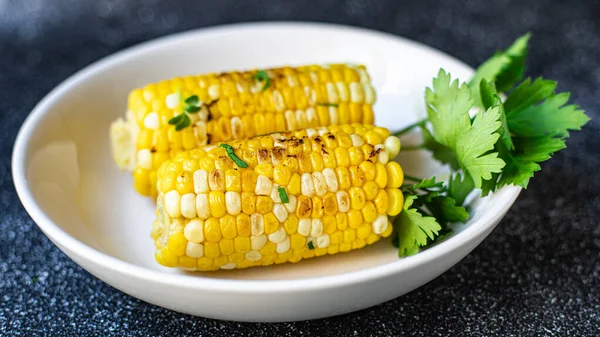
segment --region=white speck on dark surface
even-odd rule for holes
[[[600,129],[597,121],[600,117],[600,1],[521,1],[513,0],[473,1],[392,0],[250,1],[118,1],[32,0],[24,1],[0,1],[0,243],[0,336],[205,336],[393,336],[402,334],[417,336],[600,336],[600,177]],[[559,80],[559,90],[571,90],[573,100],[584,108],[592,120],[583,132],[576,132],[568,142],[568,149],[547,162],[493,233],[458,265],[428,284],[404,296],[372,308],[337,317],[305,322],[269,324],[226,322],[189,316],[147,304],[112,288],[84,271],[55,247],[34,224],[17,199],[10,172],[10,156],[18,128],[34,105],[51,89],[79,69],[107,55],[140,42],[168,34],[218,24],[265,20],[309,20],[361,26],[404,36],[439,49],[474,66],[524,32],[533,31],[527,74]]]

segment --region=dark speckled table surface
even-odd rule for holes
[[[0,0],[0,336],[250,336],[303,335],[344,336],[349,335],[486,336],[600,336],[600,174],[600,129],[597,121],[600,117],[600,1],[428,1],[379,1],[363,0],[277,1],[273,0],[159,1]],[[573,91],[572,97],[593,119],[586,129],[569,138],[568,149],[546,163],[494,232],[460,263],[430,283],[402,297],[363,311],[333,318],[296,323],[262,324],[226,322],[189,316],[153,306],[119,292],[86,272],[57,249],[40,231],[19,203],[10,174],[10,156],[18,128],[36,103],[55,86],[81,68],[116,51],[153,38],[190,29],[237,22],[268,20],[301,20],[331,22],[366,27],[407,37],[435,47],[475,67],[496,49],[507,45],[517,36],[527,31],[533,31],[527,74],[559,80],[559,89]]]

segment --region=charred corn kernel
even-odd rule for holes
[[[388,197],[388,205],[387,214],[391,216],[394,216],[399,214],[403,207],[404,202],[404,198],[402,192],[398,189],[386,189],[386,190]]]
[[[372,131],[383,141],[387,131],[359,124],[312,128],[300,132],[280,133],[227,143],[238,153],[254,153],[256,161],[245,169],[239,166],[228,168],[224,149],[216,145],[181,153],[164,163],[158,172],[157,220],[152,227],[152,237],[157,248],[156,259],[160,264],[192,270],[212,270],[238,268],[298,261],[303,258],[358,249],[392,233],[388,215],[395,215],[401,210],[403,202],[402,192],[397,188],[402,170],[395,162],[379,163],[380,153],[389,151],[381,144],[367,144],[363,136]],[[333,168],[315,158],[325,158],[324,152],[336,158],[350,153],[349,148],[356,158],[333,163]],[[288,166],[290,156],[298,160],[297,171]],[[287,198],[281,198],[279,187],[284,188]],[[376,152],[369,159],[366,151]],[[330,139],[332,148],[328,148],[326,139]],[[303,144],[293,147],[301,138]],[[315,248],[309,249],[308,242]]]

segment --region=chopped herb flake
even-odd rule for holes
[[[289,203],[289,200],[285,187],[279,187],[278,190],[281,201],[285,204],[285,203]]]
[[[246,163],[237,156],[234,151],[233,147],[227,144],[220,144],[219,147],[224,148],[229,157],[233,160],[238,167],[243,168],[248,168],[248,164]]]
[[[309,241],[307,245],[308,249],[310,250],[314,250],[315,248],[313,242],[314,241]]]
[[[263,91],[267,90],[271,85],[271,81],[266,71],[264,70],[259,70],[255,75],[254,73],[253,78],[259,82],[264,82],[262,90]]]

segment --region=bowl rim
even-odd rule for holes
[[[496,224],[506,213],[521,191],[521,187],[507,186],[496,192],[494,197],[498,198],[481,217],[477,219],[462,231],[452,236],[443,242],[411,256],[389,263],[357,271],[348,272],[335,275],[285,280],[249,280],[209,278],[197,275],[179,274],[169,274],[124,261],[88,246],[66,232],[44,213],[36,201],[27,180],[26,167],[27,155],[33,133],[42,119],[50,110],[51,106],[78,84],[96,76],[104,68],[127,61],[180,40],[191,39],[201,36],[214,34],[229,33],[234,30],[265,30],[276,29],[309,30],[314,29],[327,30],[334,33],[343,32],[363,35],[368,37],[391,39],[420,48],[432,53],[459,61],[453,57],[426,45],[388,33],[367,29],[336,24],[305,22],[253,22],[247,23],[228,24],[186,31],[146,41],[109,55],[83,68],[62,82],[52,90],[38,103],[27,117],[19,130],[13,149],[12,160],[12,176],[17,193],[24,207],[39,228],[64,252],[68,251],[84,260],[118,274],[123,274],[131,278],[166,285],[175,285],[189,289],[243,293],[283,293],[293,291],[297,292],[340,287],[366,282],[385,277],[428,263],[463,246],[469,241],[480,236]]]

